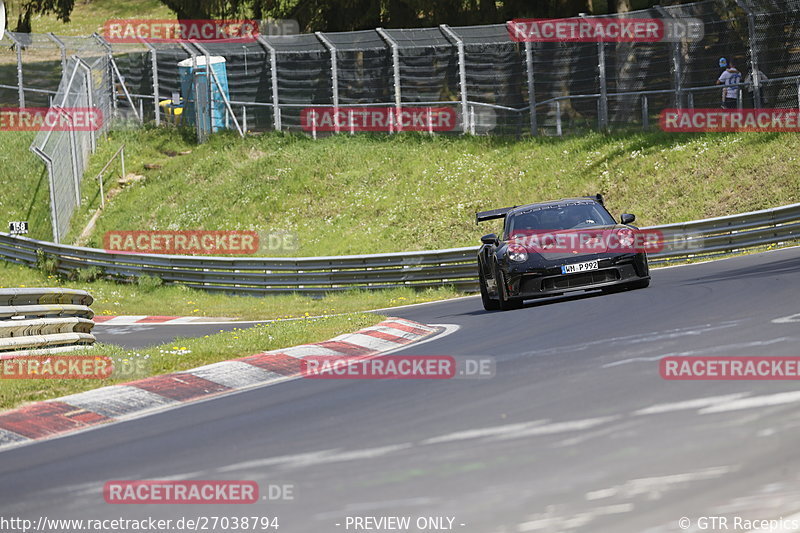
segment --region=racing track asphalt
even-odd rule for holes
[[[534,531],[647,532],[678,531],[678,519],[712,515],[758,519],[786,517],[800,510],[800,409],[800,390],[792,381],[665,381],[659,376],[657,359],[665,355],[800,355],[800,247],[700,264],[654,271],[650,289],[607,295],[582,295],[529,304],[519,311],[485,313],[477,298],[406,308],[392,314],[422,322],[460,325],[454,333],[399,352],[411,355],[495,356],[498,374],[491,379],[361,381],[301,380],[243,392],[0,453],[0,516],[83,518],[278,515],[281,533],[345,531],[345,516],[453,516],[455,531],[481,533]],[[109,479],[253,479],[265,493],[267,484],[294,484],[294,499],[242,506],[110,505],[103,502],[102,485]]]

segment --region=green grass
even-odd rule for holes
[[[179,339],[170,344],[132,351],[114,345],[98,344],[86,350],[74,353],[74,355],[102,355],[112,357],[115,362],[125,361],[131,367],[146,370],[145,375],[123,379],[0,379],[0,409],[7,409],[31,402],[45,400],[144,377],[191,369],[203,365],[290,346],[323,341],[342,334],[356,331],[380,322],[384,317],[365,314],[352,315],[295,321],[280,321],[194,339]]]
[[[2,185],[0,189],[0,212],[4,215],[0,221],[0,231],[7,231],[9,221],[26,220],[30,223],[32,238],[51,240],[52,236],[48,175],[43,162],[28,150],[36,132],[18,132],[0,131],[0,173]]]
[[[32,32],[37,33],[53,32],[58,35],[77,36],[88,36],[95,32],[102,33],[103,25],[107,20],[116,18],[129,19],[140,19],[144,18],[157,19],[174,19],[176,14],[158,0],[77,0],[69,22],[65,23],[59,20],[53,15],[44,15],[34,16],[31,22]],[[9,22],[15,24],[15,20]]]
[[[206,145],[194,146],[190,137],[165,128],[114,133],[95,156],[86,175],[92,176],[124,141],[128,171],[145,176],[146,180],[131,186],[109,201],[89,241],[92,246],[101,246],[103,233],[110,230],[177,229],[292,231],[299,237],[299,256],[332,255],[431,249],[475,245],[481,235],[498,228],[496,224],[476,226],[473,214],[479,210],[570,196],[603,193],[611,213],[633,212],[641,225],[675,222],[734,213],[800,201],[800,137],[790,134],[730,134],[680,135],[660,133],[515,140],[506,138],[430,137],[422,135],[375,136],[340,136],[317,140],[297,135],[267,134],[240,139],[232,134],[215,135]],[[74,219],[72,239],[79,233],[99,204],[98,185],[87,179],[83,188],[84,206]],[[165,153],[192,150],[190,155],[170,157]],[[143,168],[146,163],[161,165],[156,171]]]

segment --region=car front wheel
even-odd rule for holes
[[[492,299],[489,295],[485,277],[482,271],[479,266],[479,283],[482,302],[484,309],[488,311],[494,311],[500,309],[500,304],[498,300]]]

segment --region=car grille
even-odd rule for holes
[[[543,279],[543,290],[567,289],[600,283],[615,281],[619,279],[619,275],[616,269],[607,269],[575,274],[565,275]]]

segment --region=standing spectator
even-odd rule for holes
[[[759,68],[758,73],[758,80],[760,89],[761,101],[762,107],[769,107],[767,104],[768,100],[767,95],[767,89],[763,83],[769,79]],[[746,84],[752,105],[755,109],[755,96],[753,82],[753,73],[751,72],[744,78],[744,83]]]
[[[740,89],[738,84],[741,82],[741,73],[737,70],[732,62],[723,62],[724,58],[720,58],[720,66],[727,64],[728,68],[721,74],[716,83],[726,85],[722,92],[722,108],[729,109],[737,109],[737,97]]]

